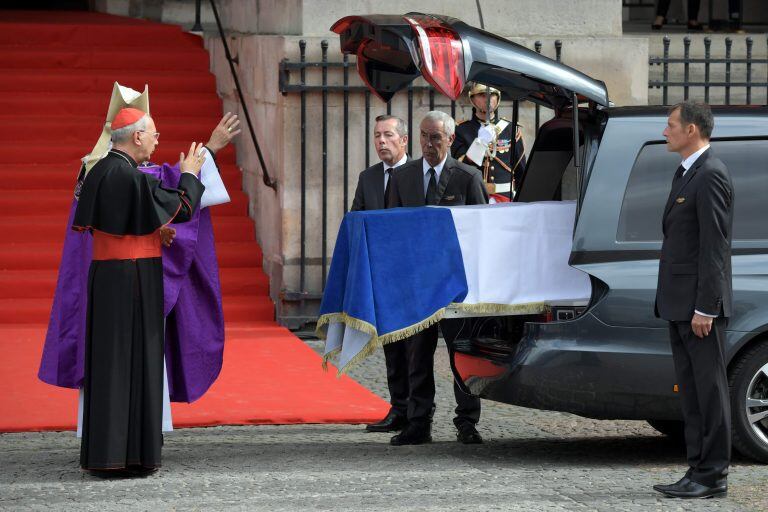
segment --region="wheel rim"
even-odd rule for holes
[[[768,445],[768,362],[756,372],[751,380],[746,393],[746,405],[745,410],[747,419],[751,429],[761,442]]]

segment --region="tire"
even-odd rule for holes
[[[744,456],[763,463],[768,463],[768,339],[752,346],[742,353],[738,355],[732,364],[729,373],[729,384],[731,400],[732,428],[733,447]],[[756,401],[761,399],[762,403]]]
[[[653,420],[646,420],[652,427],[672,440],[684,444],[684,422],[675,420]]]

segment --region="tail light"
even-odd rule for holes
[[[413,62],[409,52],[401,48],[394,48],[386,44],[367,39],[358,46],[356,54],[356,62],[358,73],[369,89],[384,102],[389,102],[396,92],[404,88],[418,76],[418,70]]]
[[[364,20],[364,18],[357,16],[347,16],[336,21],[329,29],[337,34],[341,35],[347,30],[356,22]]]
[[[361,42],[369,37],[371,32],[371,27],[370,23],[365,17],[359,16],[347,16],[335,22],[331,27],[330,30],[341,36],[341,51],[344,53],[356,53]]]
[[[460,37],[451,27],[444,23],[440,19],[424,15],[410,15],[404,17],[418,36],[421,65],[421,72],[425,79],[440,92],[455,101],[460,96],[465,84],[465,75],[463,49]]]
[[[385,98],[381,95],[379,93],[376,88],[372,83],[372,78],[371,74],[373,70],[366,53],[366,47],[370,45],[372,41],[370,40],[364,40],[358,47],[356,54],[356,66],[359,74],[368,89],[378,96],[383,102],[388,102],[390,98]]]

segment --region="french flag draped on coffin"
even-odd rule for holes
[[[591,290],[588,275],[569,266],[576,205],[571,201],[546,202],[447,207],[398,208],[386,210],[349,212],[341,223],[320,310],[317,332],[325,341],[325,359],[336,358],[340,373],[385,344],[402,340],[428,327],[443,318],[448,307],[469,313],[528,314],[546,311],[548,302],[564,300],[589,300]]]

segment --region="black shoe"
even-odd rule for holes
[[[687,474],[678,481],[672,484],[657,484],[653,486],[653,489],[661,493],[665,493],[670,490],[674,490],[687,483],[690,479],[688,474]]]
[[[123,468],[116,469],[88,469],[86,470],[91,476],[103,479],[117,479],[128,478],[133,476],[127,469]]]
[[[424,444],[432,442],[431,431],[431,425],[422,426],[413,424],[408,424],[401,433],[396,435],[391,438],[390,443],[395,446]]]
[[[662,22],[661,23],[657,23],[654,21],[651,26],[651,29],[655,31],[661,30],[663,26],[666,22],[666,18],[663,18]]]
[[[464,444],[481,444],[483,441],[481,436],[475,427],[471,424],[468,423],[458,427],[457,438],[458,441]]]
[[[137,465],[133,465],[126,468],[127,473],[131,476],[138,477],[145,477],[154,473],[158,471],[159,467],[148,467]]]
[[[719,497],[723,497],[727,495],[727,479],[722,479],[715,486],[711,487],[698,483],[693,480],[685,478],[678,483],[668,486],[663,486],[665,490],[656,489],[657,485],[654,488],[665,495],[671,497],[685,499],[695,499]]]
[[[365,428],[366,431],[371,432],[391,432],[403,430],[407,423],[407,418],[404,416],[392,410],[390,410],[386,417],[377,423],[368,424]]]
[[[687,26],[687,30],[691,32],[699,32],[704,30],[704,27],[701,23],[688,21]]]

